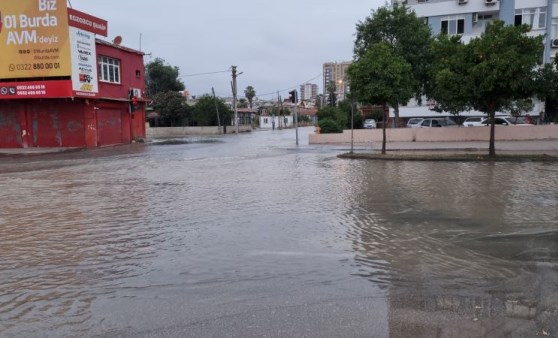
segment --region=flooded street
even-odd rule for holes
[[[296,147],[294,130],[256,131],[250,134],[187,139],[185,144],[140,144],[80,152],[19,158],[0,158],[0,337],[242,337],[259,336],[282,337],[463,337],[558,337],[558,165],[541,163],[396,162],[343,160],[335,156],[348,150],[344,147],[307,145],[310,128],[300,129],[301,146]]]

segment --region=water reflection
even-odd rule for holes
[[[357,253],[357,274],[385,287],[390,292],[390,335],[395,336],[462,336],[464,331],[471,336],[535,336],[557,331],[558,298],[558,194],[555,188],[558,184],[558,168],[550,165],[525,164],[431,163],[379,163],[361,162],[353,173],[360,176],[361,184],[355,185],[355,211],[352,230],[348,234]]]

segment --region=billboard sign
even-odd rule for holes
[[[69,26],[75,27],[99,35],[106,37],[108,34],[108,28],[107,21],[93,16],[76,10],[68,7],[68,18]]]
[[[70,80],[52,80],[50,81],[35,81],[13,82],[6,82],[0,83],[0,99],[18,99],[41,98],[72,97],[72,85]]]
[[[68,30],[67,0],[33,0],[23,1],[0,1],[0,79],[9,79],[66,76],[71,76],[70,46]]]
[[[97,69],[97,63],[95,39],[95,34],[75,27],[69,27],[70,34],[72,69],[72,87],[76,94],[82,96],[94,96],[98,92]]]

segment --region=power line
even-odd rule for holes
[[[188,74],[183,75],[179,76],[179,78],[186,77],[200,76],[216,74],[223,73],[227,73],[231,70],[229,69],[227,70],[222,71],[208,72],[204,73]]]

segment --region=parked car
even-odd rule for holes
[[[424,119],[422,118],[410,118],[407,122],[406,127],[411,128],[416,128],[420,127],[420,125]]]
[[[533,124],[524,123],[524,121],[519,118],[507,117],[495,117],[495,125],[501,125],[506,126],[510,125],[525,126],[530,126]],[[488,118],[484,117],[482,117],[480,122],[472,121],[474,122],[467,122],[467,119],[463,124],[463,126],[467,127],[476,126],[488,126],[489,122]]]
[[[466,118],[462,125],[465,127],[480,126],[482,126],[482,122],[487,118],[481,117],[468,117],[470,118]]]
[[[441,127],[457,127],[458,125],[452,120],[448,118],[425,118],[420,124],[420,128]]]
[[[363,124],[363,127],[366,129],[372,129],[376,128],[376,123],[375,119],[366,119]]]

